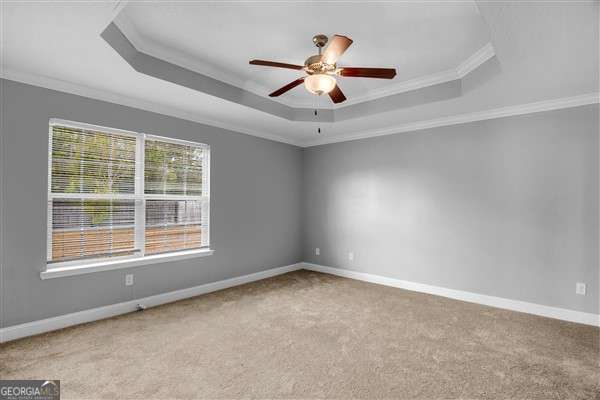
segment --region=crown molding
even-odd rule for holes
[[[103,30],[121,14],[121,12],[127,5],[130,1],[128,0],[117,0],[115,5],[114,5],[111,13],[109,18],[104,25],[101,30],[102,31]]]
[[[380,98],[420,89],[426,87],[448,82],[454,80],[461,79],[495,55],[495,52],[492,43],[488,43],[456,67],[451,69],[424,76],[390,85],[384,88],[368,92],[366,95],[352,98],[340,105],[336,105],[335,109],[352,104],[355,104]]]
[[[495,56],[495,51],[493,46],[491,42],[485,45],[480,49],[456,67],[455,71],[458,78],[463,78],[471,72],[487,61],[491,58]]]
[[[272,90],[253,81],[245,81],[215,66],[213,66],[194,57],[183,53],[174,51],[155,42],[149,40],[138,32],[131,20],[124,12],[120,12],[113,20],[115,24],[138,51],[187,69],[202,74],[245,90],[257,95],[263,97]],[[297,105],[286,98],[280,98],[269,98],[272,100],[291,107]]]
[[[600,92],[596,92],[575,96],[555,99],[504,107],[440,118],[407,123],[394,126],[379,130],[374,130],[348,135],[337,135],[329,137],[325,137],[309,141],[305,141],[299,144],[302,147],[309,147],[333,143],[343,142],[414,131],[492,119],[549,111],[600,103]]]
[[[236,125],[209,119],[197,114],[170,107],[93,88],[48,77],[31,74],[4,68],[0,74],[1,78],[90,98],[170,116],[236,132],[301,147],[311,147],[320,145],[350,141],[453,125],[512,116],[576,107],[600,103],[600,93],[596,92],[575,96],[509,106],[440,118],[395,125],[383,129],[366,131],[355,134],[321,137],[315,140],[299,141],[279,136],[247,129]]]
[[[256,131],[232,124],[207,118],[198,114],[167,106],[131,97],[124,96],[113,92],[101,90],[78,84],[44,76],[13,70],[6,68],[2,68],[0,75],[1,78],[63,92],[112,103],[179,118],[231,131],[298,146],[299,144],[294,140],[276,135]]]
[[[455,80],[460,79],[457,75],[455,69],[451,69],[433,74],[420,77],[392,84],[384,88],[369,91],[365,94],[360,96],[355,96],[342,103],[333,106],[334,109],[339,109],[344,107],[374,100],[385,97],[391,96],[440,84]]]

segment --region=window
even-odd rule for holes
[[[209,149],[208,145],[52,119],[50,126],[48,205],[48,246],[47,255],[48,269],[73,263],[97,262],[101,260],[141,258],[159,254],[209,248]]]

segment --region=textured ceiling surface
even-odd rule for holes
[[[336,138],[341,139],[371,132],[394,131],[397,127],[422,121],[520,104],[598,92],[598,2],[477,2],[452,3],[349,3],[343,6],[325,2],[295,4],[290,2],[266,3],[176,3],[172,4],[123,2],[1,2],[2,28],[1,44],[3,77],[65,90],[230,128],[238,131],[303,145]],[[322,135],[316,136],[316,123],[288,120],[198,91],[137,72],[99,36],[109,23],[122,17],[128,24],[128,38],[145,52],[211,76],[218,76],[254,93],[273,88],[294,78],[295,71],[279,71],[247,65],[248,58],[263,58],[300,63],[311,51],[311,36],[317,32],[346,34],[356,41],[343,58],[344,63],[362,66],[395,66],[400,74],[391,82],[345,79],[342,83],[348,97],[375,93],[386,84],[395,85],[454,67],[485,43],[492,42],[496,56],[463,78],[461,96],[396,109],[323,125]],[[313,100],[299,87],[285,101],[301,103]]]

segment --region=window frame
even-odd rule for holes
[[[210,176],[211,153],[209,145],[202,143],[150,134],[119,129],[54,118],[50,118],[49,123],[48,148],[47,216],[46,243],[47,247],[45,269],[41,274],[42,279],[112,269],[143,265],[190,257],[211,255],[214,251],[210,249]],[[111,134],[123,135],[136,138],[134,189],[134,194],[101,194],[79,193],[69,194],[52,192],[52,156],[53,126],[61,126],[79,129],[86,129]],[[135,254],[121,256],[103,257],[98,257],[52,262],[52,239],[53,227],[52,200],[61,198],[94,199],[133,200],[135,205],[134,228],[134,247],[140,251]],[[176,144],[203,148],[202,191],[201,196],[189,195],[145,194],[145,143],[146,139]],[[204,246],[192,249],[186,249],[145,255],[145,222],[146,200],[192,200],[201,202],[202,212],[202,233]]]

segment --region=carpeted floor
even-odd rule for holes
[[[5,379],[60,379],[63,398],[125,398],[132,399],[163,398],[392,398],[415,399],[461,398],[542,399],[600,399],[600,329],[508,311],[307,271],[298,271],[273,278],[135,313],[0,345],[0,378]]]

